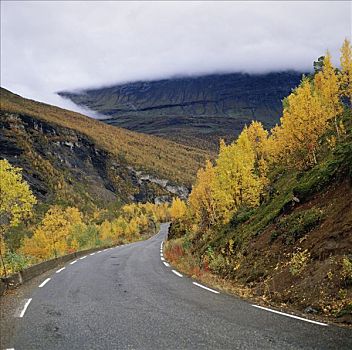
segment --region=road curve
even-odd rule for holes
[[[18,320],[20,324],[14,339],[15,350],[44,349],[154,349],[343,349],[352,349],[352,331],[330,325],[324,326],[307,322],[253,307],[250,303],[226,294],[214,292],[193,284],[193,280],[178,274],[165,264],[160,255],[160,246],[167,233],[168,225],[162,224],[159,234],[148,240],[106,250],[68,264],[57,273],[42,281],[42,286],[35,289],[24,313]]]

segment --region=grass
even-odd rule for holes
[[[276,230],[273,231],[271,235],[271,241],[273,241],[280,236],[284,236],[286,244],[291,244],[295,243],[298,239],[302,237],[311,230],[318,225],[323,217],[323,212],[316,208],[312,208],[307,210],[298,212],[294,212],[293,214],[281,217],[276,225]]]

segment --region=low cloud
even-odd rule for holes
[[[196,75],[212,73],[237,72],[261,73],[289,69],[303,71],[311,70],[312,61],[329,49],[337,63],[340,47],[344,38],[351,35],[351,3],[334,1],[292,2],[132,2],[116,2],[10,1],[1,1],[1,85],[24,96],[74,110],[74,104],[55,95],[56,91],[94,87],[139,80],[150,80],[175,76]]]

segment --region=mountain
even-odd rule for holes
[[[198,168],[209,154],[192,147],[187,147],[153,136],[141,134],[110,126],[77,113],[23,98],[1,87],[0,130],[0,158],[6,158],[13,165],[23,168],[23,174],[34,192],[42,202],[57,203],[57,201],[78,205],[77,202],[86,205],[112,202],[116,200],[124,202],[165,200],[176,194],[182,197],[186,196]]]
[[[286,72],[252,75],[240,73],[169,79],[148,82],[142,81],[102,88],[90,89],[79,92],[61,91],[59,95],[70,100],[79,105],[87,107],[107,117],[104,121],[109,124],[144,133],[156,135],[188,145],[193,145],[207,149],[216,149],[220,137],[230,141],[237,136],[244,125],[250,123],[251,119],[261,120],[267,129],[278,122],[282,107],[282,99],[290,93],[292,89],[299,84],[302,73],[288,71]]]

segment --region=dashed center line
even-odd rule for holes
[[[70,262],[70,265],[72,265],[76,263],[77,261],[78,260],[73,260],[75,261]]]
[[[91,256],[95,255],[95,252],[90,254]]]
[[[32,300],[32,298],[28,299],[25,299],[23,300],[24,304],[22,310],[17,310],[14,316],[17,317],[18,317],[22,318],[24,315],[29,305]]]
[[[163,264],[167,267],[171,266],[167,263],[168,262],[163,261]]]
[[[207,287],[196,282],[192,282],[193,284],[199,287],[209,291],[216,294],[219,294],[219,292],[210,288]]]
[[[56,273],[60,273],[62,271],[66,269],[66,267],[62,267],[64,268],[60,268],[60,269],[56,271]]]
[[[323,326],[328,326],[327,324],[311,320],[300,317],[293,315],[285,313],[275,310],[260,306],[253,304],[252,305],[252,306],[257,308],[261,309],[274,313],[289,317],[303,321],[309,322],[315,324]]]
[[[172,270],[173,273],[182,278],[184,276],[182,274],[175,270]]]
[[[166,261],[165,260],[162,256],[161,259],[162,261]]]
[[[41,288],[45,286],[51,279],[52,278],[48,278],[42,282],[38,287]]]
[[[88,255],[81,257],[80,260],[82,260],[86,258],[87,256]]]

